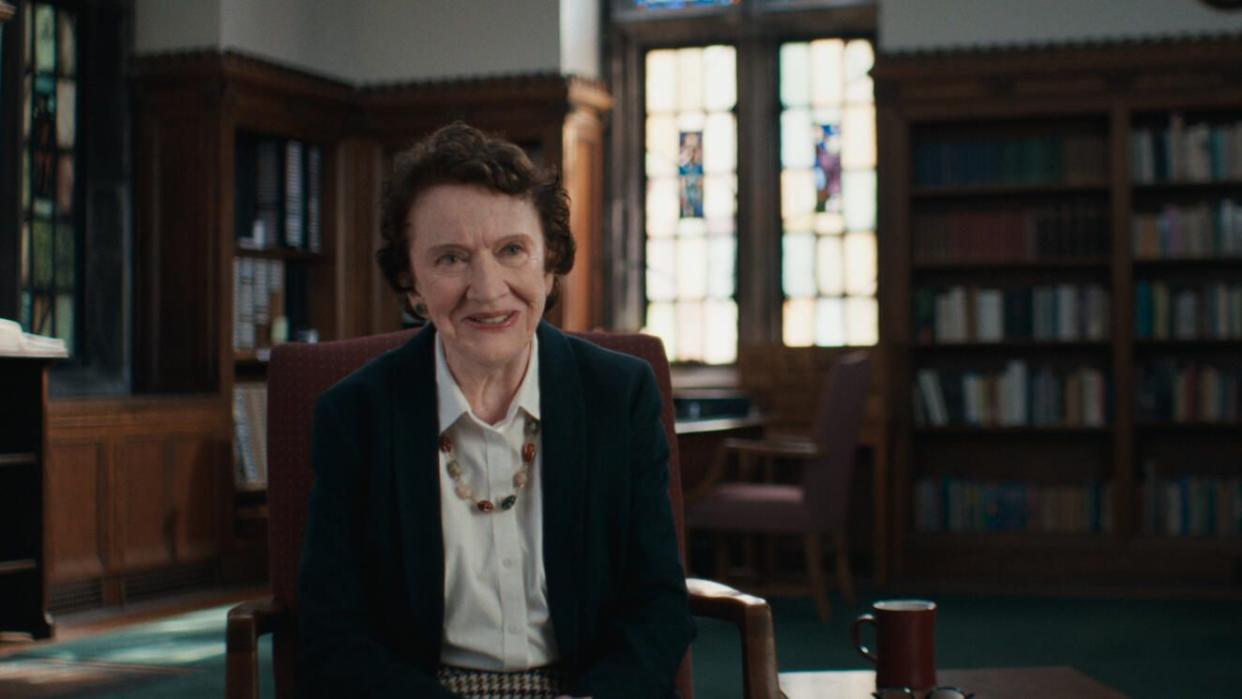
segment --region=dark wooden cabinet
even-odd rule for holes
[[[53,632],[53,623],[48,611],[46,548],[44,535],[45,477],[44,459],[47,452],[46,412],[47,408],[47,369],[51,359],[0,356],[0,394],[6,398],[0,403],[0,553],[0,630],[27,632],[37,639],[49,638]]]
[[[894,410],[894,561],[898,578],[1080,587],[1098,585],[1239,586],[1242,582],[1242,424],[1236,388],[1242,377],[1242,255],[1242,218],[1230,212],[1242,201],[1242,80],[1229,66],[1242,65],[1242,46],[1229,41],[1189,41],[1136,46],[882,57],[875,70],[879,126],[882,329],[890,345],[888,395]]]

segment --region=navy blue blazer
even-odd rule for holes
[[[401,347],[385,353],[325,392],[316,405],[313,444],[314,483],[299,579],[300,688],[309,696],[352,697],[452,697],[436,680],[443,634],[444,574],[437,447],[438,427],[432,326]],[[670,697],[676,672],[694,634],[668,493],[668,444],[659,419],[662,402],[649,364],[566,335],[544,322],[538,327],[542,428],[543,544],[550,613],[568,694],[598,699]]]

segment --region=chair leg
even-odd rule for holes
[[[824,575],[821,554],[821,542],[817,533],[808,533],[803,536],[804,556],[807,572],[810,582],[812,595],[815,601],[819,620],[826,623],[832,614],[828,598],[826,581]]]
[[[856,600],[853,581],[849,561],[849,553],[845,531],[840,529],[833,531],[833,536],[835,552],[836,572],[837,583],[841,590],[844,599],[849,606],[856,606]]]

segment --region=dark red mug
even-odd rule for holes
[[[936,603],[924,600],[907,599],[878,601],[873,604],[871,613],[862,614],[853,623],[851,629],[853,643],[860,654],[876,666],[876,687],[909,687],[916,690],[936,687],[935,652],[935,631]],[[876,631],[876,644],[874,648],[863,645],[861,636],[863,625],[873,625]]]

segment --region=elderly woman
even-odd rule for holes
[[[378,358],[324,393],[316,408],[313,460],[316,475],[300,578],[301,687],[312,695],[339,697],[669,697],[679,663],[694,635],[667,489],[669,448],[659,421],[661,403],[653,373],[646,363],[565,335],[542,320],[574,258],[567,197],[556,176],[535,168],[517,146],[454,123],[399,155],[384,194],[380,265],[389,282],[430,325],[401,347]]]

